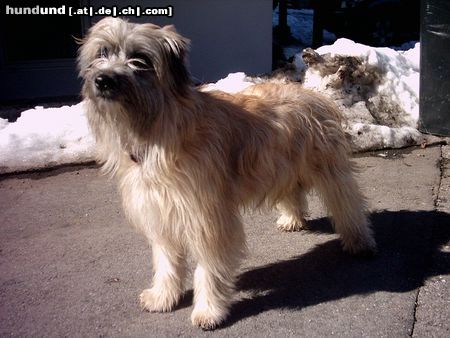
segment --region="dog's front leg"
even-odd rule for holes
[[[227,316],[234,297],[236,272],[240,262],[245,252],[245,237],[242,224],[238,216],[235,216],[230,213],[228,217],[222,218],[228,220],[225,224],[218,221],[210,226],[207,230],[197,229],[200,233],[193,245],[198,260],[198,264],[194,276],[194,308],[191,317],[193,325],[198,326],[205,330],[210,330],[214,329],[224,321]]]
[[[163,244],[153,241],[152,246],[154,275],[153,278],[152,287],[143,291],[140,296],[141,304],[145,310],[152,312],[167,312],[173,310],[179,301],[184,291],[184,281],[186,274],[186,270],[184,254],[183,250],[179,247],[167,243]]]
[[[212,330],[222,323],[228,314],[233,295],[233,280],[226,280],[221,276],[217,276],[209,269],[198,263],[194,276],[194,309],[192,313],[191,318],[193,325],[198,326],[205,330]]]

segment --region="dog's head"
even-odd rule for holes
[[[101,20],[91,28],[87,35],[81,42],[78,58],[80,74],[83,80],[83,96],[97,102],[108,104],[114,104],[138,106],[142,109],[153,107],[167,95],[176,96],[183,95],[191,84],[190,77],[185,65],[185,60],[188,49],[189,41],[177,33],[173,26],[160,27],[152,24],[138,24],[130,23],[122,19],[109,17]]]

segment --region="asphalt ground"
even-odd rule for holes
[[[212,332],[204,332],[190,324],[190,314],[192,310],[192,282],[180,305],[171,313],[157,314],[141,311],[138,299],[140,292],[151,285],[151,251],[144,238],[125,222],[114,182],[100,175],[97,166],[73,166],[48,171],[4,176],[0,177],[0,336],[41,337],[90,337],[97,336],[120,337],[200,337],[204,336],[231,337],[322,337],[326,336],[383,337],[450,337],[450,156],[449,146],[421,148],[361,154],[354,159],[362,169],[357,178],[369,200],[373,212],[371,217],[379,250],[375,257],[368,259],[353,257],[343,252],[318,199],[310,196],[309,232],[283,233],[276,229],[276,213],[254,212],[244,215],[250,253],[243,265],[238,284],[238,301],[233,305],[230,317],[222,327]]]

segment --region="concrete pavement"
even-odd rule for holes
[[[310,232],[282,233],[275,228],[276,213],[253,213],[244,215],[250,254],[243,267],[238,284],[239,300],[233,307],[231,316],[223,327],[213,332],[204,332],[191,326],[189,318],[192,307],[191,286],[179,307],[172,313],[152,314],[141,311],[138,301],[139,293],[150,285],[151,269],[150,251],[144,239],[125,223],[114,183],[100,176],[97,167],[69,167],[43,172],[0,177],[0,336],[45,337],[61,336],[78,337],[105,336],[123,337],[200,336],[281,337],[365,336],[376,337],[450,337],[450,168],[450,146],[437,146],[424,149],[409,149],[359,155],[355,160],[361,167],[359,179],[373,210],[372,220],[379,249],[378,255],[371,259],[354,258],[343,253],[317,198],[313,195],[310,200]]]

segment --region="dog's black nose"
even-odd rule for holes
[[[98,90],[102,92],[109,91],[113,91],[117,89],[117,82],[114,78],[110,76],[105,74],[100,74],[102,75],[98,75],[95,79],[95,85]]]

